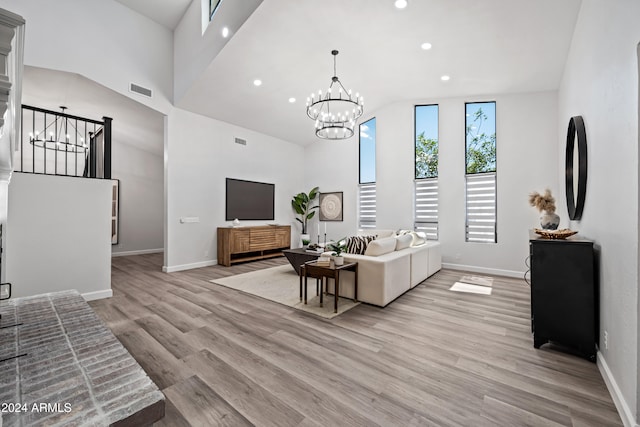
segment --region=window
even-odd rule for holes
[[[415,118],[414,122],[415,128],[415,168],[414,209],[414,230],[425,232],[428,239],[438,240],[438,105],[420,105],[415,107]]]
[[[218,9],[222,0],[209,0],[209,18],[210,22],[212,20],[215,13]]]
[[[376,136],[376,119],[373,118],[359,125],[359,229],[375,228],[376,224],[376,181],[375,170],[376,158],[375,154]]]
[[[466,121],[466,155],[466,242],[497,243],[496,162],[496,102],[482,102],[482,103],[465,103]]]

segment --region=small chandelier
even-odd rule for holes
[[[320,89],[317,94],[311,94],[306,103],[308,117],[315,121],[316,136],[322,139],[327,139],[336,140],[349,138],[354,135],[355,122],[363,113],[363,97],[357,93],[353,97],[351,89],[347,91],[342,84],[336,74],[336,56],[340,53],[336,50],[332,50],[334,65],[334,75],[331,83],[328,89],[324,95]]]
[[[74,124],[73,120],[69,116],[65,114],[66,106],[60,106],[61,112],[55,115],[55,119],[47,124],[45,120],[45,125],[42,131],[29,132],[29,142],[36,147],[70,153],[85,153],[89,147]],[[69,127],[76,131],[73,139],[69,132]],[[94,132],[89,132],[91,138]]]

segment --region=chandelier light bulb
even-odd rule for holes
[[[396,8],[401,9],[402,9],[406,8],[408,4],[407,0],[396,0],[394,4]]]

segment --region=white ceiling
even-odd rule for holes
[[[265,0],[232,38],[182,99],[177,100],[176,106],[303,145],[315,142],[314,124],[305,114],[306,97],[313,91],[326,90],[333,75],[331,49],[339,49],[337,73],[345,86],[361,93],[365,98],[365,121],[380,107],[403,100],[420,102],[435,101],[444,97],[463,96],[475,101],[483,95],[553,90],[558,89],[580,5],[580,0],[410,0],[406,10],[395,9],[393,0]],[[118,0],[151,17],[173,0],[163,0],[160,8],[156,1]],[[419,47],[424,42],[431,42],[434,48],[426,52]],[[257,88],[252,83],[258,77],[264,82]],[[442,82],[440,76],[451,75],[451,81]],[[293,105],[287,101],[291,96],[298,100]]]
[[[148,107],[78,74],[59,71],[29,66],[24,66],[22,103],[28,105],[55,111],[60,111],[59,106],[67,106],[66,113],[95,120],[100,120],[105,116],[113,118],[112,133],[112,140],[116,143],[130,144],[136,148],[159,156],[163,156],[164,126],[164,119],[162,114]]]
[[[175,29],[191,2],[191,0],[115,0],[129,8],[134,10],[171,30]]]

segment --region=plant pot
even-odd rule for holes
[[[333,261],[335,266],[340,266],[344,264],[344,256],[332,256]]]
[[[543,212],[540,218],[541,228],[547,230],[556,230],[558,227],[560,222],[560,218],[556,213],[552,212],[543,211]]]
[[[308,234],[301,234],[300,236],[301,242],[301,246],[306,247],[311,241],[310,235]]]

